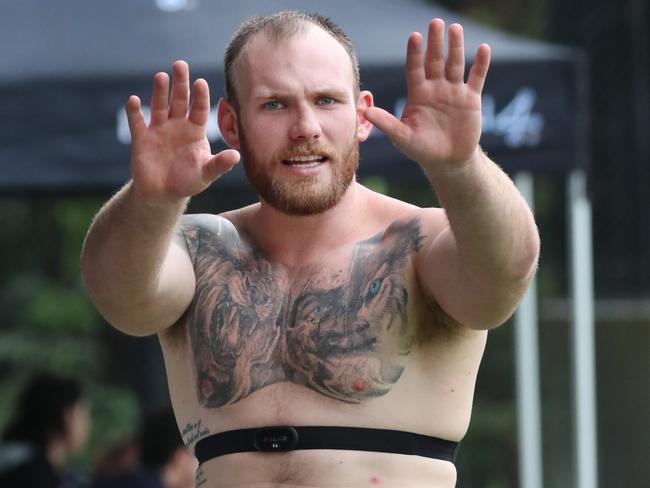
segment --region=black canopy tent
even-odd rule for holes
[[[285,8],[313,9],[330,16],[350,34],[359,52],[363,87],[374,92],[377,104],[398,114],[405,94],[403,67],[406,37],[413,30],[425,31],[427,20],[438,15],[449,22],[461,21],[465,27],[467,54],[470,59],[481,41],[491,44],[494,59],[485,90],[483,147],[508,170],[561,171],[584,165],[581,147],[584,112],[581,102],[582,64],[579,52],[518,38],[479,25],[441,8],[419,1],[326,2],[304,1],[228,2],[189,0],[167,0],[92,2],[65,0],[54,2],[25,0],[3,4],[0,22],[2,62],[0,69],[0,192],[29,191],[112,191],[128,179],[129,148],[127,127],[122,107],[130,94],[137,94],[148,104],[152,74],[169,69],[174,59],[188,60],[194,77],[201,76],[209,80],[214,105],[222,93],[221,53],[237,25],[249,16]],[[406,162],[382,134],[377,131],[362,147],[361,176],[376,174],[403,181],[421,177],[416,164]],[[243,172],[238,168],[222,180],[219,185],[243,185]],[[223,146],[213,116],[209,134],[215,149]]]
[[[304,1],[279,0],[230,2],[214,0],[114,0],[104,2],[23,0],[3,3],[0,14],[0,194],[64,194],[114,191],[129,178],[129,135],[122,108],[130,94],[138,94],[147,103],[153,73],[169,69],[175,59],[184,59],[190,63],[193,78],[200,76],[209,80],[214,104],[222,93],[221,52],[239,23],[247,17],[288,8],[317,11],[334,19],[352,38],[359,54],[363,87],[374,92],[376,104],[399,114],[405,95],[403,68],[406,38],[412,30],[424,31],[428,20],[434,17],[464,24],[468,63],[481,41],[492,46],[492,64],[484,92],[482,146],[511,174],[558,172],[570,174],[571,225],[572,239],[576,374],[578,488],[595,487],[594,423],[593,358],[593,307],[588,200],[585,195],[586,141],[585,64],[581,52],[512,36],[481,25],[423,0]],[[422,174],[416,164],[405,160],[377,130],[361,148],[360,176],[380,175],[392,181],[422,182]],[[526,410],[520,401],[520,414],[530,416],[522,445],[522,488],[541,487],[539,440],[534,434],[538,413]],[[521,390],[534,391],[536,306],[524,301],[525,315],[517,329],[527,327],[529,340],[523,355],[534,362],[518,365],[518,371],[528,373]],[[241,164],[216,184],[234,190],[245,185]],[[215,150],[224,147],[213,116],[208,132]],[[528,404],[540,403],[530,394]]]

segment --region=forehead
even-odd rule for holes
[[[335,38],[319,27],[310,25],[300,32],[284,40],[274,41],[264,32],[258,33],[250,40],[234,67],[236,88],[240,101],[265,91],[294,93],[309,90],[317,90],[323,86],[332,86],[352,93],[354,85],[354,73],[351,60],[346,50]]]

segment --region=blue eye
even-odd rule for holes
[[[323,97],[318,100],[318,104],[321,105],[331,105],[337,102],[336,101],[334,98],[328,97]]]
[[[277,101],[270,101],[265,103],[263,106],[265,109],[272,110],[277,110],[283,108],[284,108],[284,106],[281,102]]]
[[[366,300],[370,300],[375,297],[378,293],[380,291],[383,280],[383,278],[378,278],[374,280],[373,280],[370,285],[368,289]]]

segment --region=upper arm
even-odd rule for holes
[[[176,323],[182,316],[192,301],[195,289],[195,277],[191,259],[187,247],[181,238],[174,237],[160,265],[156,282],[152,284],[152,290],[137,297],[134,296],[133,301],[122,298],[122,303],[97,304],[104,317],[115,327],[125,333],[137,336],[145,336],[161,332]]]
[[[217,263],[224,248],[238,241],[237,232],[233,225],[222,217],[208,214],[186,214],[181,217],[159,273],[158,286],[153,296],[155,300],[141,308],[140,313],[147,318],[147,323],[140,323],[138,332],[129,332],[135,335],[143,335],[160,332],[180,320],[194,299],[197,283],[197,275],[207,262],[211,265]]]
[[[160,271],[158,288],[157,293],[158,297],[156,306],[151,312],[153,316],[160,317],[151,325],[157,329],[152,332],[159,332],[177,322],[185,312],[192,301],[195,291],[196,282],[192,259],[187,246],[183,239],[175,237],[171,243],[167,255],[164,260]]]
[[[449,315],[455,322],[472,329],[488,329],[499,325],[506,321],[517,305],[527,285],[527,281],[505,283],[493,282],[477,279],[467,268],[462,261],[455,238],[444,211],[444,209],[422,209],[422,226],[425,239],[416,259],[416,271],[423,293],[430,299],[436,302],[445,314]]]

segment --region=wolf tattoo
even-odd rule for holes
[[[403,357],[409,353],[411,338],[407,325],[408,290],[404,272],[409,258],[420,249],[422,238],[418,219],[394,222],[384,231],[354,246],[346,276],[323,280],[323,270],[308,265],[290,278],[281,265],[272,263],[243,239],[231,224],[205,216],[184,216],[180,231],[193,258],[197,280],[195,297],[188,311],[187,322],[196,371],[196,383],[200,405],[214,408],[234,403],[270,384],[288,382],[304,386],[329,397],[348,403],[358,403],[365,399],[385,395],[399,379],[403,371]]]

